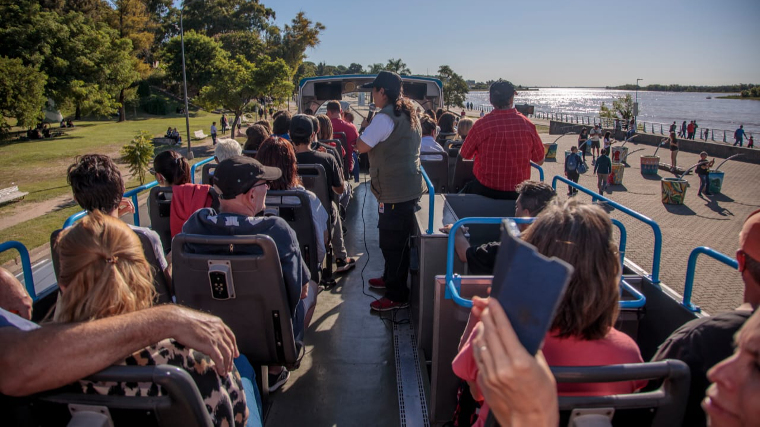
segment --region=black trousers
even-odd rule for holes
[[[501,191],[490,188],[480,183],[477,179],[474,179],[467,184],[465,186],[461,192],[467,194],[478,194],[489,198],[503,200],[517,200],[519,194],[515,191]]]
[[[579,177],[579,173],[576,169],[571,171],[567,171],[567,178],[573,182],[578,184]],[[575,194],[579,191],[568,184],[568,192],[572,194]]]
[[[391,204],[379,204],[378,226],[379,232],[379,243],[385,262],[383,277],[386,287],[385,297],[393,301],[404,302],[408,300],[409,292],[407,285],[410,261],[410,241],[414,231],[415,219],[414,214],[416,207],[417,199]]]

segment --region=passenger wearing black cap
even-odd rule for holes
[[[366,129],[357,142],[357,148],[360,153],[368,153],[370,164],[371,189],[378,201],[379,209],[378,221],[379,245],[385,260],[384,274],[381,278],[370,279],[369,285],[374,288],[385,289],[385,296],[371,303],[371,308],[376,311],[385,311],[408,307],[408,283],[410,239],[414,231],[414,214],[416,205],[425,188],[420,166],[421,127],[416,111],[410,100],[404,97],[401,78],[396,73],[381,71],[372,83],[365,84],[362,88],[371,88],[375,103],[380,110],[368,124],[365,120],[362,124]]]
[[[332,198],[331,217],[333,221],[333,233],[331,241],[336,258],[336,272],[342,272],[347,271],[355,267],[355,259],[349,257],[345,248],[341,219],[338,213],[337,205],[340,197],[346,190],[347,186],[343,179],[343,172],[335,157],[329,154],[313,150],[310,146],[317,129],[314,125],[315,117],[299,114],[292,117],[289,130],[292,141],[295,147],[297,163],[302,164],[317,164],[322,165],[326,172],[328,184],[333,190]]]
[[[186,234],[239,236],[244,235],[268,235],[274,240],[278,252],[290,308],[296,342],[302,342],[305,328],[304,321],[305,309],[302,300],[308,297],[310,274],[302,259],[296,235],[284,219],[275,216],[265,217],[256,215],[264,210],[269,181],[278,179],[282,173],[279,168],[264,166],[256,160],[245,156],[236,156],[219,163],[214,173],[214,186],[220,194],[220,210],[218,214],[213,208],[204,208],[195,212],[184,225],[182,232]],[[287,379],[290,373],[284,368],[279,373],[269,375],[270,389],[280,387]],[[188,251],[207,254],[219,250],[218,247],[206,247],[194,244],[187,247]],[[260,253],[259,247],[253,246],[247,247],[236,244],[235,254]]]
[[[490,85],[490,101],[495,109],[484,117],[475,122],[460,150],[460,155],[466,159],[474,159],[473,172],[476,179],[467,184],[464,192],[477,194],[496,199],[516,200],[519,195],[515,190],[517,185],[531,177],[531,161],[541,165],[544,160],[544,151],[543,144],[534,124],[514,108],[515,87],[508,81],[500,80]]]

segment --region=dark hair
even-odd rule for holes
[[[435,111],[436,116],[436,121],[440,119],[444,113],[444,110],[442,108],[440,108]]]
[[[401,87],[398,92],[383,88],[384,92],[388,99],[389,104],[394,106],[394,116],[399,117],[402,113],[406,115],[410,122],[412,128],[417,128],[419,125],[419,119],[417,115],[416,110],[411,100],[403,96],[403,87]]]
[[[182,185],[191,182],[190,173],[190,166],[185,158],[175,151],[169,150],[160,153],[155,157],[153,162],[155,172],[161,174],[166,180],[169,185]]]
[[[339,102],[334,100],[332,101],[327,102],[326,109],[329,112],[340,112],[341,110],[341,106]]]
[[[255,125],[259,125],[263,126],[266,130],[268,135],[271,135],[272,131],[271,125],[269,121],[265,120],[261,120],[254,123]]]
[[[544,182],[528,181],[524,181],[516,186],[515,190],[519,195],[522,207],[530,212],[532,216],[537,216],[552,201],[556,195],[556,192],[552,186]]]
[[[355,117],[352,112],[346,111],[344,113],[344,120],[349,123],[352,124],[354,123]]]
[[[580,135],[584,135],[583,134],[588,132],[588,128],[584,127],[581,130]]]
[[[273,134],[277,135],[281,135],[288,134],[289,132],[291,118],[291,114],[287,111],[280,110],[274,117],[273,124]]]
[[[107,214],[118,208],[125,190],[125,185],[119,170],[110,157],[98,154],[88,154],[76,158],[75,163],[69,166],[67,173],[67,183],[71,185],[74,198],[81,207],[90,212],[99,210]]]
[[[312,109],[308,108],[304,110],[304,114],[307,115],[313,115],[314,113],[314,111]]]
[[[269,135],[269,133],[265,127],[259,124],[255,124],[247,128],[246,133],[247,139],[244,145],[243,150],[258,150],[261,144]]]
[[[612,224],[608,214],[598,206],[580,203],[576,200],[570,200],[559,206],[549,206],[524,233],[523,237],[525,241],[535,246],[542,255],[549,257],[556,256],[575,267],[570,282],[555,315],[551,329],[560,338],[575,337],[586,340],[597,340],[605,337],[616,321],[619,309],[619,294],[618,283],[621,266],[617,249],[612,238]]]
[[[609,138],[611,134],[610,131],[607,131],[604,136],[605,138]]]
[[[436,124],[428,115],[423,115],[420,119],[420,123],[423,137],[424,136],[432,135],[432,133],[436,128]]]
[[[432,119],[432,120],[437,122],[436,112],[431,109],[426,109],[424,113]]]
[[[333,130],[332,123],[329,117],[323,114],[321,114],[315,117],[318,121],[319,125],[318,140],[326,140],[333,139]]]
[[[288,141],[283,138],[273,136],[266,139],[261,145],[257,153],[256,159],[264,165],[279,168],[282,172],[282,176],[276,180],[268,182],[271,190],[286,190],[301,184],[301,180],[297,172],[297,162],[293,145]]]
[[[441,132],[450,133],[455,133],[454,126],[456,119],[456,115],[450,112],[446,112],[439,117],[438,121],[438,125],[441,129]]]
[[[490,101],[495,108],[508,108],[513,100],[515,93],[514,85],[511,82],[500,79],[491,85],[489,89]]]

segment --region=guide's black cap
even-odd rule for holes
[[[393,72],[387,71],[380,71],[377,75],[374,81],[370,83],[367,83],[361,86],[363,88],[383,88],[390,91],[396,92],[400,92],[402,86],[402,82],[401,77],[397,74]]]

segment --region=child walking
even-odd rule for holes
[[[594,168],[594,172],[597,176],[598,180],[598,186],[599,194],[602,195],[604,191],[607,187],[609,174],[611,173],[611,169],[612,163],[608,156],[610,150],[606,149],[602,149],[600,156],[596,160]]]

